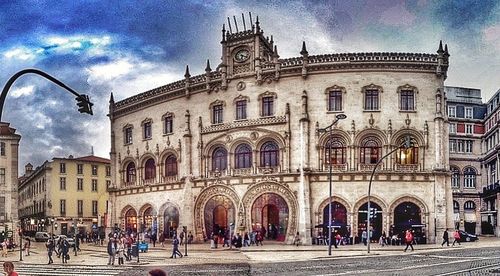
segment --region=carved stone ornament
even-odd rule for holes
[[[138,160],[139,156],[139,151],[137,147],[136,149],[136,157]]]
[[[131,155],[130,154],[130,150],[129,146],[127,146],[127,150],[126,153],[127,151],[127,156]]]
[[[259,136],[260,135],[256,132],[252,132],[250,135],[250,138],[253,140],[257,140]]]
[[[156,150],[155,151],[156,155],[159,155],[159,146],[157,142],[156,146]]]
[[[410,120],[408,113],[405,120],[405,123],[408,128],[411,123],[411,118]]]
[[[149,144],[147,140],[146,143],[145,147],[146,151],[149,151]]]
[[[375,122],[374,117],[373,119],[373,114],[370,114],[369,123],[370,127],[374,127],[373,126]]]
[[[238,81],[237,87],[236,85],[238,91],[241,91],[245,89],[246,87],[246,83],[242,81],[240,81],[239,83]]]
[[[225,139],[226,141],[226,143],[230,143],[233,139],[234,138],[230,135],[227,135]]]
[[[120,165],[122,161],[121,158],[121,153],[118,153],[118,162]]]

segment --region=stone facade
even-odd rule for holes
[[[7,230],[14,230],[14,234],[16,233],[18,218],[17,214],[18,208],[18,191],[17,187],[18,169],[18,154],[19,144],[21,137],[14,128],[9,127],[9,123],[0,122],[0,232]]]
[[[297,231],[309,244],[328,223],[323,216],[328,211],[330,164],[332,169],[334,229],[357,238],[366,225],[367,190],[371,171],[380,158],[394,150],[379,166],[374,177],[372,191],[372,206],[377,213],[372,220],[374,236],[412,228],[431,243],[446,229],[453,227],[452,191],[449,183],[448,122],[445,109],[444,84],[448,67],[448,50],[440,44],[437,54],[391,53],[363,53],[333,54],[309,56],[304,42],[300,57],[280,59],[273,39],[265,38],[257,19],[250,30],[234,33],[222,29],[222,61],[213,72],[207,60],[206,74],[191,77],[186,67],[185,79],[115,102],[112,95],[110,100],[112,185],[109,190],[112,214],[110,227],[116,226],[129,231],[163,231],[168,235],[180,226],[186,226],[199,241],[216,229],[228,230],[234,222],[235,231],[245,232],[267,228],[268,238],[291,242]],[[331,132],[321,133],[320,129],[330,124],[340,113],[348,117],[332,126]],[[406,136],[411,137],[413,145],[409,150],[400,147]]]

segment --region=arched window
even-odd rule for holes
[[[126,182],[128,183],[132,183],[136,181],[136,168],[134,163],[133,162],[129,162],[126,168]]]
[[[368,137],[361,141],[360,156],[360,163],[365,164],[376,164],[378,161],[380,157],[381,151],[381,146],[378,140],[374,137]]]
[[[452,173],[451,180],[451,187],[454,188],[459,188],[460,186],[460,170],[456,167],[451,166],[450,169]]]
[[[412,142],[412,143],[411,147],[407,148],[406,148],[402,146],[399,148],[397,152],[397,156],[396,161],[397,159],[398,164],[405,165],[409,165],[418,164],[418,149],[419,149],[417,144]],[[399,145],[403,144],[403,141],[400,141]],[[414,141],[414,139],[411,140]]]
[[[225,148],[221,147],[217,147],[213,152],[212,161],[212,169],[213,171],[217,170],[222,171],[227,169],[227,152]]]
[[[467,211],[471,211],[475,210],[476,206],[474,202],[472,201],[468,201],[464,203],[464,210]]]
[[[324,149],[325,151],[325,163],[328,164],[345,164],[346,156],[346,147],[342,141],[340,139],[336,138],[332,138],[327,141],[327,142]],[[329,155],[331,152],[331,158]]]
[[[145,175],[144,179],[147,180],[151,180],[155,178],[156,176],[156,167],[155,162],[153,158],[151,158],[147,160],[145,164]]]
[[[252,151],[251,147],[247,144],[241,144],[236,147],[235,152],[235,168],[237,169],[244,168],[248,168],[252,167]]]
[[[165,176],[167,177],[172,176],[176,176],[178,172],[177,171],[177,161],[176,157],[172,154],[168,156],[165,161]]]
[[[6,147],[4,142],[0,142],[0,156],[5,156],[6,154]]]
[[[260,166],[263,167],[277,167],[279,163],[279,148],[277,144],[273,141],[269,141],[265,143],[261,146],[260,153]]]
[[[464,188],[475,188],[476,186],[476,172],[473,168],[469,167],[464,169]]]

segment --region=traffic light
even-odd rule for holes
[[[377,216],[377,209],[375,208],[371,208],[370,213],[370,218],[376,218]]]
[[[93,103],[90,102],[89,97],[88,95],[82,94],[77,97],[76,98],[77,102],[78,110],[80,113],[86,113],[92,115],[93,115],[92,109]]]
[[[183,230],[181,230],[185,233],[187,233],[187,226],[183,226]]]

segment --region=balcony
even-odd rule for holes
[[[343,164],[332,164],[332,171],[340,172],[345,171],[347,171],[347,167],[348,167],[347,163]],[[330,165],[327,163],[323,165],[323,169],[324,171],[328,171],[330,169]]]
[[[253,169],[251,168],[240,168],[236,169],[233,169],[232,171],[232,175],[236,176],[243,175],[252,175],[253,171]]]
[[[276,166],[277,167],[266,166],[264,167],[258,167],[258,173],[261,174],[272,174],[280,172],[280,167]]]
[[[485,187],[483,187],[483,191],[482,192],[481,197],[486,197],[500,193],[500,184],[498,180],[497,182],[496,182]]]
[[[373,171],[373,170],[376,166],[376,164],[359,164],[359,171],[371,171],[369,172]],[[378,170],[380,170],[382,166],[380,165],[379,164]]]
[[[214,171],[210,171],[209,173],[209,177],[215,177],[215,178],[227,176],[228,175],[227,170],[217,170],[217,169]]]
[[[419,164],[396,164],[395,169],[400,172],[414,172],[419,170]]]

